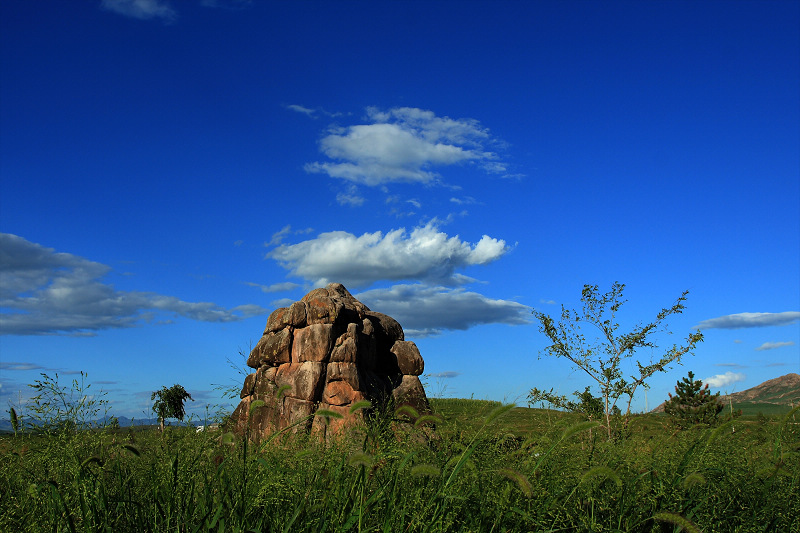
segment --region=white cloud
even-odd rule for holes
[[[705,320],[699,323],[694,329],[732,329],[762,327],[786,325],[793,323],[800,320],[800,312],[792,312],[791,311],[776,313],[742,313],[727,315],[721,317]]]
[[[455,371],[445,371],[443,372],[427,374],[426,376],[433,378],[446,379],[458,377],[462,373]]]
[[[7,371],[24,371],[39,370],[43,370],[46,368],[36,364],[32,363],[12,362],[4,362],[0,361],[0,369]]]
[[[177,13],[168,3],[161,0],[102,0],[101,6],[105,9],[125,16],[145,20],[156,18],[160,18],[165,22],[173,22],[177,17]]]
[[[463,281],[455,275],[455,270],[469,266],[487,264],[499,258],[510,249],[505,242],[485,235],[476,243],[472,244],[461,240],[458,236],[452,237],[438,230],[434,220],[424,226],[414,228],[409,235],[403,227],[384,234],[379,231],[358,236],[342,231],[323,233],[316,238],[291,245],[282,245],[268,253],[266,257],[276,260],[293,275],[309,280],[319,286],[332,282],[340,282],[347,286],[363,287],[379,280],[432,280],[440,283],[457,284]]]
[[[244,9],[250,7],[252,3],[252,0],[201,0],[201,5],[204,7],[214,8],[237,9]]]
[[[712,376],[704,379],[702,381],[710,386],[710,387],[719,388],[725,387],[734,383],[743,381],[746,377],[745,374],[728,371],[727,373]]]
[[[293,104],[285,106],[286,108],[313,118],[314,116],[315,110],[299,105]]]
[[[354,185],[347,188],[349,189],[345,192],[338,193],[336,197],[337,203],[340,205],[347,205],[355,207],[361,206],[365,201],[365,199],[359,195],[357,187]]]
[[[757,351],[761,351],[774,349],[783,347],[787,346],[791,346],[795,344],[793,341],[787,341],[783,342],[766,342],[760,346],[754,349]]]
[[[264,285],[251,282],[245,282],[246,285],[259,288],[262,292],[267,293],[282,292],[292,290],[301,286],[298,283],[288,282],[277,283],[269,285]]]
[[[291,225],[286,225],[279,231],[274,233],[269,241],[264,243],[267,247],[275,245],[281,244],[285,237],[290,234],[291,230]]]
[[[11,310],[0,315],[0,334],[31,335],[63,334],[78,335],[92,335],[98,330],[136,326],[143,320],[153,320],[156,312],[167,312],[195,320],[213,322],[230,322],[267,312],[258,306],[243,306],[235,310],[229,310],[209,302],[187,302],[174,297],[145,292],[119,291],[100,280],[112,270],[108,266],[66,253],[59,253],[11,234],[0,234],[0,307]]]
[[[450,288],[420,284],[400,284],[387,289],[374,289],[355,295],[361,301],[371,308],[376,309],[391,316],[400,322],[409,337],[435,336],[446,330],[465,330],[477,325],[499,323],[513,325],[521,325],[530,323],[531,308],[514,301],[494,299],[460,288]]]
[[[291,305],[291,304],[295,302],[296,301],[290,298],[282,298],[271,302],[272,307],[275,309],[282,307],[287,307]]]
[[[467,197],[459,198],[455,197],[451,197],[449,201],[458,205],[467,205],[480,204],[477,200],[469,196],[465,196]]]
[[[320,107],[314,108],[309,108],[305,106],[296,104],[289,104],[283,106],[288,109],[305,115],[312,119],[316,119],[320,115],[331,117],[339,117],[344,115],[344,113],[338,112],[330,112]]]
[[[487,173],[505,172],[504,164],[496,161],[497,155],[485,149],[485,145],[495,142],[479,122],[471,119],[454,120],[447,117],[438,117],[430,111],[405,107],[381,111],[374,108],[367,109],[367,119],[369,123],[333,129],[320,141],[320,151],[333,161],[308,163],[305,167],[307,172],[320,173],[373,187],[394,182],[431,183],[440,177],[432,168],[453,165],[468,162],[480,162]]]

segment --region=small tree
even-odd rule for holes
[[[708,388],[708,384],[703,385],[702,380],[695,380],[693,372],[689,371],[688,376],[677,382],[675,389],[676,396],[669,394],[669,399],[664,406],[665,413],[671,417],[675,424],[682,428],[690,427],[697,424],[712,425],[716,423],[719,413],[723,410],[724,406],[719,400],[720,393],[711,394]]]
[[[531,390],[528,396],[528,400],[529,404],[534,404],[540,402],[546,403],[558,408],[571,412],[583,414],[590,420],[601,419],[604,413],[604,407],[602,398],[596,397],[591,393],[590,388],[587,386],[583,392],[573,392],[578,401],[570,401],[566,396],[554,394],[553,389],[546,391],[535,388]],[[619,411],[617,407],[615,414]]]
[[[194,401],[189,393],[180,384],[175,384],[169,389],[164,386],[161,390],[152,393],[151,400],[155,400],[152,409],[157,415],[159,420],[160,429],[163,433],[166,418],[176,418],[182,421],[185,415],[184,404],[186,398]]]
[[[636,361],[637,373],[624,377],[623,360],[632,357],[638,348],[646,347],[655,350],[657,346],[650,336],[659,331],[666,331],[665,321],[670,315],[683,313],[688,291],[684,291],[671,307],[662,309],[651,323],[637,325],[628,333],[618,333],[620,326],[616,321],[616,314],[625,302],[622,295],[625,285],[615,281],[608,293],[600,295],[596,285],[585,285],[582,292],[583,311],[571,311],[562,306],[561,319],[557,322],[548,315],[534,310],[533,314],[540,323],[540,329],[553,343],[545,349],[545,354],[565,358],[589,376],[598,384],[601,393],[609,440],[611,437],[611,416],[620,397],[624,395],[628,397],[625,419],[627,425],[634,393],[639,387],[648,388],[647,379],[657,372],[666,370],[671,363],[680,361],[683,355],[691,352],[704,337],[699,331],[690,334],[683,346],[673,345],[657,360],[652,360],[647,364]],[[594,340],[586,338],[582,330],[584,324],[591,325],[596,331]]]

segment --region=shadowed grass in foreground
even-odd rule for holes
[[[335,442],[320,442],[313,437],[283,432],[261,443],[248,443],[233,435],[169,427],[166,432],[89,431],[10,436],[0,440],[0,531],[128,531],[133,532],[256,531],[643,531],[800,531],[800,455],[800,427],[792,422],[797,410],[787,416],[756,421],[734,421],[720,427],[677,432],[661,424],[660,417],[644,416],[632,423],[628,435],[610,443],[597,430],[597,424],[570,415],[469,400],[433,400],[436,418],[423,418],[392,433],[388,419],[366,426]]]

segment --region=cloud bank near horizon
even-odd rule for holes
[[[98,330],[133,327],[144,321],[152,321],[160,311],[195,320],[207,322],[231,322],[267,313],[265,308],[250,304],[227,309],[210,302],[186,302],[175,297],[148,292],[120,291],[101,280],[113,270],[108,266],[68,253],[61,253],[12,234],[0,233],[0,308],[11,310],[0,314],[0,335],[61,335],[94,336]]]

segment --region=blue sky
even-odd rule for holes
[[[149,411],[151,391],[180,382],[194,397],[191,413],[221,402],[212,384],[242,382],[226,361],[258,340],[270,311],[329,281],[340,281],[370,307],[398,318],[425,358],[429,394],[521,402],[533,386],[569,394],[590,383],[565,361],[537,358],[547,342],[531,319],[532,308],[554,314],[578,306],[583,284],[626,283],[623,326],[650,320],[688,288],[687,310],[670,322],[673,335],[658,338],[663,347],[680,341],[699,325],[706,339],[682,365],[652,379],[652,389],[633,403],[640,410],[660,403],[688,370],[730,393],[800,369],[800,4],[796,2],[291,2],[116,0],[81,2],[8,0],[0,4],[0,311],[0,401],[24,404],[40,371],[70,379],[80,370],[107,392],[116,413],[140,417]]]

